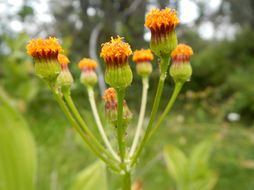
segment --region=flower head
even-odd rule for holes
[[[145,26],[149,28],[150,29],[152,33],[158,31],[171,30],[175,28],[179,23],[179,19],[178,19],[176,11],[173,9],[167,8],[160,10],[156,8],[154,9],[152,9],[146,16]]]
[[[71,62],[70,61],[67,56],[63,55],[65,54],[60,54],[59,52],[58,57],[58,62],[62,65],[67,65]]]
[[[94,60],[87,58],[83,58],[79,63],[79,68],[82,70],[95,70],[95,69],[97,66],[96,60],[95,62]]]
[[[33,57],[33,58],[44,59],[57,58],[58,54],[58,53],[62,51],[62,49],[57,39],[53,37],[49,37],[48,39],[33,39],[28,43],[26,47],[27,49],[27,53]]]
[[[136,50],[133,55],[133,61],[136,63],[147,62],[151,62],[154,58],[154,57],[150,49],[145,49],[147,50],[142,49],[140,50]]]
[[[193,55],[193,51],[191,47],[187,45],[183,44],[179,44],[175,49],[175,50],[172,51],[171,56],[173,60],[174,62],[174,60],[180,62],[185,61],[189,61],[191,55]]]
[[[190,56],[193,55],[193,51],[191,47],[187,45],[183,44],[179,44],[172,52],[171,55],[172,59],[172,63],[169,71],[171,75],[175,82],[179,82],[183,83],[189,80],[192,74],[192,68],[190,64]]]
[[[116,91],[114,88],[111,87],[107,89],[106,88],[103,98],[105,102],[114,101],[116,101],[116,96],[117,98]]]
[[[127,62],[128,56],[132,54],[132,51],[129,44],[124,42],[121,37],[117,36],[116,38],[111,37],[111,41],[106,43],[102,44],[102,47],[100,55],[104,60],[106,63],[107,64],[113,64],[111,65],[119,64],[123,64]]]

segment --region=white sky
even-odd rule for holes
[[[179,10],[179,15],[181,23],[186,24],[191,26],[194,20],[198,18],[198,7],[190,0],[182,0],[180,1]],[[31,1],[31,6],[33,6],[35,11],[36,19],[39,22],[51,22],[53,18],[50,14],[48,4],[49,0],[38,0],[34,1]],[[218,34],[220,38],[223,38],[223,33],[217,32],[216,33],[214,28],[213,23],[208,21],[204,23],[199,27],[198,31],[201,37],[205,39],[210,39],[214,37]],[[0,17],[5,16],[3,15],[8,9],[8,12],[17,12],[22,5],[24,0],[6,0],[3,2],[0,1]],[[221,2],[221,0],[198,0],[201,1],[207,1],[207,10],[211,13],[217,10]],[[19,32],[22,31],[24,26],[17,20],[14,20],[9,23],[9,25],[13,31]],[[95,14],[95,10],[92,8],[90,8],[86,11],[90,14],[93,15]],[[150,33],[146,32],[144,36],[145,41],[150,39]],[[153,6],[149,6],[148,9],[154,8],[153,7]]]

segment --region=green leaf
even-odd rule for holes
[[[170,174],[178,183],[183,183],[184,180],[185,182],[186,176],[187,159],[184,153],[179,149],[176,147],[172,145],[167,145],[164,150],[164,158],[166,162],[167,167]]]
[[[0,190],[34,190],[35,177],[36,167],[36,152],[34,140],[30,132],[26,122],[20,113],[15,110],[10,104],[11,100],[9,100],[0,87],[0,151]]]
[[[74,181],[70,189],[71,190],[107,190],[107,184],[106,167],[104,163],[100,161],[97,161],[79,173],[74,180]]]

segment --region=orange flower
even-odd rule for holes
[[[151,31],[153,33],[157,31],[166,31],[174,29],[179,23],[179,19],[178,19],[176,11],[173,9],[167,8],[160,10],[156,8],[154,9],[152,9],[146,16],[145,26],[149,28]]]
[[[94,60],[87,58],[83,58],[79,63],[79,68],[83,70],[83,69],[86,70],[95,70],[95,69],[97,66],[96,60],[95,62]]]
[[[150,49],[145,50],[143,49],[139,50],[136,50],[133,55],[133,61],[137,63],[144,62],[151,62],[153,59],[154,58],[152,53]]]
[[[62,65],[68,65],[70,62],[67,56],[66,56],[62,54],[58,54],[58,62]]]
[[[116,90],[114,88],[110,87],[111,88],[106,89],[103,97],[104,101],[107,102],[116,101]]]
[[[58,53],[62,51],[62,49],[57,39],[53,37],[49,37],[48,39],[33,39],[26,45],[27,53],[33,57],[33,58],[37,58],[48,59],[53,58],[57,59]]]
[[[117,36],[117,38],[115,38],[111,37],[111,41],[106,43],[102,44],[102,47],[100,55],[104,60],[106,63],[107,64],[114,64],[112,65],[118,64],[122,64],[127,62],[128,56],[132,54],[132,51],[129,44],[124,42],[123,42],[121,37]]]
[[[179,44],[175,49],[175,50],[172,51],[171,56],[174,62],[175,61],[189,61],[191,55],[193,55],[193,51],[191,47],[187,45],[183,44]]]

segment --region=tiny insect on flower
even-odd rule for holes
[[[85,85],[87,87],[94,87],[94,86],[97,82],[98,81],[97,76],[95,70],[97,66],[96,60],[95,62],[94,60],[87,58],[83,58],[79,63],[79,65],[78,65],[81,70],[81,74],[80,79],[81,83]]]
[[[139,50],[134,51],[133,58],[133,60],[136,64],[136,68],[137,74],[141,76],[142,77],[146,77],[150,75],[152,71],[152,67],[151,62],[154,58],[154,57],[150,49],[145,50],[143,49]]]
[[[175,82],[184,82],[189,80],[192,74],[192,68],[190,64],[190,58],[193,54],[193,51],[191,47],[187,45],[183,44],[179,44],[176,48],[171,54],[172,62],[172,64],[170,68],[170,74],[173,78]]]
[[[53,37],[49,37],[48,39],[33,39],[26,45],[27,53],[33,57],[35,64],[35,71],[36,75],[45,80],[49,82],[53,82],[54,83],[57,77],[61,70],[60,65],[58,62],[58,55],[62,50],[62,49],[57,39]]]
[[[106,83],[115,88],[125,88],[131,84],[133,76],[132,77],[132,72],[128,63],[128,58],[132,53],[132,51],[129,44],[123,41],[123,38],[122,38],[118,36],[115,38],[111,38],[110,42],[103,43],[100,55],[103,59],[106,65],[105,78]]]
[[[150,46],[153,52],[158,56],[165,56],[171,53],[172,50],[176,47],[177,43],[177,39],[175,31],[176,26],[179,24],[179,20],[177,16],[177,12],[173,9],[167,8],[163,9],[152,9],[146,16],[145,26],[149,28],[151,32],[151,41]]]

